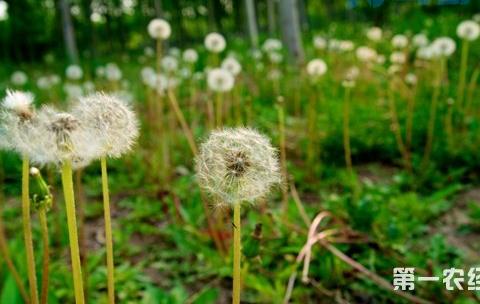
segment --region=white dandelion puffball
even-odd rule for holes
[[[376,63],[380,65],[383,65],[385,63],[386,59],[384,55],[378,54],[380,55],[377,55],[376,59]]]
[[[270,38],[266,39],[262,46],[263,51],[267,53],[273,52],[277,52],[281,50],[283,46],[281,41],[277,39],[273,38]]]
[[[341,40],[340,43],[339,47],[340,51],[347,52],[347,51],[351,51],[353,50],[355,46],[353,42],[349,40]]]
[[[221,65],[222,68],[230,72],[233,76],[237,76],[242,71],[242,67],[238,61],[233,57],[226,57],[228,58],[224,59]]]
[[[15,71],[11,76],[11,82],[16,86],[22,86],[26,84],[28,80],[27,74],[22,71]]]
[[[228,71],[222,68],[216,68],[208,71],[207,82],[210,89],[216,92],[228,92],[233,88],[235,80],[234,76]]]
[[[105,67],[101,66],[99,66],[95,69],[95,73],[97,77],[101,78],[105,77]]]
[[[192,64],[198,61],[198,54],[196,50],[192,49],[186,49],[183,53],[182,57],[185,62]]]
[[[366,34],[368,39],[375,42],[380,41],[382,38],[382,29],[378,27],[372,27],[368,29]]]
[[[330,39],[328,45],[329,50],[334,51],[339,51],[340,49],[340,47],[341,41],[337,39]]]
[[[66,77],[70,80],[80,80],[83,76],[83,71],[81,67],[77,65],[69,65],[66,69]]]
[[[271,62],[277,64],[282,62],[283,58],[282,54],[274,51],[268,53],[268,57],[270,61]]]
[[[143,69],[142,67],[141,74],[142,82],[146,85],[151,88],[154,88],[156,85],[156,73],[154,69],[150,67],[144,67]]]
[[[71,113],[84,124],[89,132],[101,148],[97,151],[92,151],[99,154],[89,156],[93,159],[104,156],[115,157],[119,157],[131,149],[137,138],[139,133],[138,128],[139,124],[136,115],[126,102],[112,95],[108,95],[103,93],[95,93],[79,99],[79,100],[72,108]]]
[[[416,85],[418,80],[416,75],[413,73],[410,73],[406,74],[405,78],[405,82],[408,84],[413,86]]]
[[[470,20],[467,20],[460,23],[457,28],[457,34],[459,38],[464,39],[468,41],[473,41],[477,39],[479,37],[480,33],[480,25],[474,21]]]
[[[369,47],[365,46],[360,46],[362,47],[358,47],[356,51],[356,55],[358,59],[359,60],[363,62],[370,62],[375,60],[377,56],[377,54],[375,50]]]
[[[161,40],[165,40],[169,38],[171,34],[171,27],[169,23],[165,20],[163,19],[158,18],[151,20],[148,25],[148,32],[150,36],[154,39]]]
[[[50,83],[47,76],[42,76],[38,78],[36,84],[38,88],[42,90],[46,90],[46,89],[50,88]]]
[[[456,49],[456,44],[455,42],[452,38],[444,36],[446,37],[440,37],[434,40],[431,47],[432,47],[433,55],[436,57],[448,57],[452,55],[455,51]]]
[[[122,78],[122,72],[118,66],[114,63],[108,63],[105,67],[105,75],[106,79],[113,82],[118,81],[120,81]]]
[[[360,73],[360,69],[356,66],[352,66],[346,71],[344,79],[348,81],[355,81],[358,77]]]
[[[223,51],[226,47],[226,40],[221,34],[214,32],[208,34],[205,38],[204,43],[207,50],[213,53],[219,53]]]
[[[312,59],[307,65],[306,70],[308,74],[309,75],[315,78],[317,78],[323,75],[327,72],[327,66],[325,62],[321,59]]]
[[[418,48],[428,46],[429,42],[429,40],[427,36],[423,33],[419,33],[415,35],[414,36],[412,40],[413,45]]]
[[[407,36],[400,34],[398,34],[392,37],[391,43],[394,48],[401,49],[406,48],[408,45],[408,40]]]
[[[400,52],[396,51],[398,52],[393,52],[390,56],[390,61],[395,64],[402,64],[406,63],[407,59],[406,55],[404,52]]]
[[[230,206],[247,202],[252,203],[268,194],[274,185],[279,184],[281,180],[277,151],[272,146],[269,139],[265,136],[252,129],[246,128],[236,128],[213,131],[205,142],[201,145],[199,154],[196,158],[196,167],[197,177],[200,187],[211,195],[219,205],[225,204]]]
[[[74,100],[82,96],[83,96],[83,87],[77,84],[66,83],[63,87],[64,91],[66,94],[69,100]]]
[[[175,72],[178,68],[178,61],[174,56],[168,55],[164,57],[161,62],[162,67],[167,73],[171,73]]]
[[[313,44],[316,49],[318,50],[322,50],[326,49],[327,45],[327,41],[324,37],[320,36],[315,36],[313,40]]]
[[[429,60],[433,58],[433,48],[431,45],[427,45],[429,46],[422,47],[418,49],[416,53],[416,57],[423,60]]]
[[[6,91],[7,94],[1,103],[2,107],[8,110],[13,111],[17,115],[23,117],[27,117],[31,116],[32,112],[32,108],[34,97],[32,93],[28,92],[17,91],[11,90]]]
[[[176,47],[173,47],[169,49],[168,54],[177,58],[179,58],[181,54],[181,50],[180,49]]]
[[[272,69],[268,72],[267,77],[270,80],[275,81],[279,80],[282,76],[282,73],[280,69],[275,68],[273,69]]]

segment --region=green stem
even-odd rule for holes
[[[288,208],[288,178],[286,160],[286,148],[285,125],[285,119],[284,102],[282,101],[278,103],[277,107],[278,111],[278,119],[279,135],[280,153],[281,169],[283,178],[286,184],[282,186],[282,208],[284,216],[287,212]]]
[[[30,289],[30,298],[32,304],[38,304],[38,297],[37,280],[36,275],[34,254],[31,227],[30,201],[29,194],[29,160],[27,156],[24,155],[22,165],[22,208],[23,222],[24,238],[26,250],[26,256],[28,272],[28,277]]]
[[[220,93],[216,93],[216,127],[219,128],[222,126],[222,119],[223,109],[222,94]]]
[[[66,210],[68,227],[72,269],[73,275],[74,290],[75,296],[76,304],[84,304],[83,280],[82,275],[80,259],[77,231],[75,204],[72,175],[72,169],[70,161],[65,161],[62,167],[62,183],[63,187]]]
[[[465,93],[466,76],[468,59],[468,54],[469,44],[468,40],[463,40],[462,46],[461,59],[459,77],[459,81],[457,95],[457,104],[460,109],[464,109],[463,102],[464,97]]]
[[[466,103],[466,111],[467,115],[471,115],[472,109],[472,103],[473,97],[478,79],[480,75],[480,67],[477,67],[474,71],[471,78],[470,82],[468,86],[467,96]]]
[[[440,65],[436,77],[434,85],[434,90],[432,95],[432,99],[430,107],[430,115],[428,124],[427,135],[427,139],[425,147],[424,154],[422,162],[422,172],[424,172],[429,163],[433,143],[436,115],[437,106],[440,93],[442,79],[446,62],[444,57],[440,59]]]
[[[349,126],[350,122],[349,123],[350,117],[350,93],[351,89],[347,87],[345,90],[344,102],[343,111],[343,136],[344,150],[345,156],[344,154],[347,169],[350,175],[354,174],[353,173],[350,144],[350,130]]]
[[[101,160],[102,184],[104,209],[105,229],[106,250],[107,260],[107,271],[108,293],[108,303],[111,304],[115,303],[114,278],[114,265],[113,246],[113,242],[111,222],[110,201],[109,193],[108,180],[107,164],[106,157],[102,157]]]
[[[233,287],[232,300],[232,304],[240,304],[241,278],[240,272],[241,266],[241,232],[240,207],[240,203],[236,203],[234,206],[234,242],[233,247],[234,245],[233,251],[234,249],[233,256]]]
[[[42,241],[43,251],[42,274],[41,294],[40,301],[41,304],[48,304],[48,295],[49,273],[49,269],[50,257],[49,244],[48,225],[47,220],[46,211],[45,207],[41,207],[38,214],[41,228]]]

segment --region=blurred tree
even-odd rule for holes
[[[273,37],[274,36],[276,35],[276,12],[275,14],[276,8],[276,1],[274,0],[267,0],[267,11],[268,23],[268,27],[269,35]]]
[[[78,63],[78,52],[75,39],[75,34],[71,16],[70,11],[70,4],[69,0],[59,0],[59,7],[62,20],[62,24],[65,46],[68,58],[72,63]]]
[[[303,63],[304,59],[304,53],[300,31],[300,28],[298,12],[298,8],[296,0],[280,0],[279,4],[280,10],[280,21],[283,39],[283,40],[287,47],[290,57],[298,63]]]
[[[258,32],[256,16],[255,8],[253,0],[245,0],[245,6],[247,14],[247,18],[249,37],[250,35],[251,44],[253,48],[257,48],[258,46]]]
[[[163,17],[163,10],[162,1],[160,0],[152,0],[154,1],[154,5],[156,17],[160,18]]]

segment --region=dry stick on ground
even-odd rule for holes
[[[414,303],[425,304],[433,304],[429,301],[399,290],[394,290],[393,286],[387,281],[381,277],[370,271],[362,265],[341,252],[340,250],[328,243],[327,238],[335,233],[336,229],[328,229],[316,234],[314,233],[321,222],[329,214],[326,212],[322,212],[317,215],[311,225],[309,225],[308,238],[307,242],[298,256],[296,262],[300,263],[304,258],[306,263],[308,263],[308,253],[313,245],[317,243],[324,247],[337,257],[358,271],[378,285],[378,286],[396,294]],[[288,303],[292,294],[295,281],[297,275],[296,270],[291,276],[288,283],[284,300],[284,304]],[[304,280],[308,271],[308,266],[304,266],[303,276]]]

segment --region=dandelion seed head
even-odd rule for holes
[[[12,90],[6,90],[7,96],[3,99],[1,104],[3,108],[13,112],[17,115],[23,118],[30,118],[32,115],[32,106],[34,98],[33,94],[29,92],[25,92]]]
[[[400,64],[405,64],[407,60],[406,54],[403,52],[395,51],[397,52],[393,52],[390,56],[390,60],[392,63],[402,65]]]
[[[228,58],[224,59],[221,65],[222,68],[228,71],[233,75],[236,76],[242,71],[242,67],[238,61],[233,57],[226,57]]]
[[[460,23],[457,28],[457,36],[468,41],[473,41],[477,39],[479,37],[480,33],[480,25],[474,21],[470,20],[467,20]]]
[[[413,86],[417,84],[418,80],[416,75],[413,73],[409,73],[405,75],[405,82],[409,85]]]
[[[317,78],[323,75],[327,72],[327,66],[325,62],[321,59],[312,59],[307,65],[306,69],[308,74],[312,77]]]
[[[16,86],[22,86],[26,84],[28,80],[28,76],[22,71],[15,71],[11,76],[10,81],[11,79],[12,84]]]
[[[157,18],[150,21],[147,29],[150,36],[154,39],[161,40],[165,40],[169,38],[171,34],[171,27],[169,23],[165,20],[163,19]]]
[[[118,66],[114,63],[108,63],[105,67],[105,75],[106,79],[113,82],[120,81],[122,78],[122,72]]]
[[[69,65],[66,69],[66,77],[70,80],[80,80],[83,76],[83,71],[81,67],[77,65]]]
[[[226,47],[226,40],[221,34],[214,32],[208,34],[205,38],[204,43],[207,50],[213,53],[221,53]]]
[[[398,49],[402,49],[407,47],[409,42],[407,36],[400,34],[396,34],[398,35],[393,36],[391,42],[391,43],[393,47]]]
[[[213,131],[207,140],[201,145],[199,154],[196,159],[197,178],[202,189],[209,193],[217,202],[232,205],[247,202],[252,203],[269,193],[272,187],[281,181],[277,152],[272,146],[269,139],[265,136],[252,129],[246,128],[237,128]]]
[[[136,116],[127,103],[115,96],[102,93],[94,93],[80,99],[72,108],[72,113],[84,126],[98,146],[99,150],[89,150],[95,154],[88,156],[93,159],[103,156],[114,157],[119,157],[129,151],[135,142],[139,133],[138,128],[139,124]]]
[[[209,71],[207,75],[207,82],[210,89],[216,92],[226,92],[231,91],[234,85],[235,81],[234,76],[228,71],[222,68],[216,68]]]
[[[419,33],[415,35],[414,34],[412,41],[413,45],[418,48],[425,47],[429,44],[429,40],[427,36],[423,33]]]
[[[178,68],[178,61],[175,56],[168,55],[164,57],[161,62],[162,66],[162,67],[167,73],[171,73],[175,72]]]
[[[267,54],[270,61],[271,62],[277,64],[281,63],[283,59],[283,57],[281,53],[274,51],[272,51]]]
[[[265,40],[262,46],[263,51],[267,53],[274,52],[279,52],[283,47],[282,43],[280,40],[273,38],[269,38]]]
[[[439,37],[433,41],[432,45],[431,45],[434,58],[435,57],[448,57],[452,55],[455,52],[456,48],[456,44],[454,40],[452,38],[448,37]]]
[[[198,54],[196,50],[192,49],[186,49],[183,53],[182,57],[185,62],[192,64],[198,61]]]
[[[363,62],[371,62],[375,60],[377,56],[377,54],[375,50],[369,47],[365,46],[359,46],[356,51],[356,55],[358,59],[359,60]]]
[[[368,39],[376,42],[381,40],[382,38],[382,29],[378,27],[372,27],[368,29],[366,34]]]
[[[313,44],[315,48],[315,49],[319,50],[323,50],[327,48],[327,41],[324,37],[320,36],[315,36],[313,40]]]

